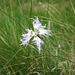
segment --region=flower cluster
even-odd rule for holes
[[[19,40],[23,43],[20,45],[26,45],[27,46],[28,45],[31,38],[33,37],[32,43],[33,42],[36,46],[37,44],[38,51],[39,49],[39,53],[40,55],[41,48],[41,44],[44,44],[43,40],[38,36],[41,36],[42,38],[42,35],[46,37],[49,35],[52,35],[50,34],[51,30],[46,30],[45,27],[46,29],[46,25],[42,26],[42,25],[39,20],[37,16],[36,19],[31,18],[34,20],[33,23],[34,30],[27,29],[28,33],[26,34],[22,34],[23,39]]]

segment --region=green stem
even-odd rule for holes
[[[30,13],[30,19],[32,15],[32,0],[31,0],[31,4]]]

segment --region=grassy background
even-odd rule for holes
[[[75,4],[74,6],[75,2],[74,0],[53,0],[0,0],[0,74],[3,75],[75,75],[75,40],[74,42],[75,36]],[[21,42],[20,41],[22,33],[26,33],[26,29],[30,29],[31,27],[33,30],[32,22],[33,21],[29,19],[31,18],[35,18],[35,16],[38,16],[40,21],[41,21],[43,26],[45,24],[47,25],[47,29],[51,29],[52,31],[52,35],[54,35],[47,38],[45,38],[46,42],[46,44],[42,45],[41,49],[41,53],[40,55],[37,48],[36,50],[36,47],[30,44],[26,47],[27,46],[20,46]],[[58,46],[60,43],[61,47],[59,50]],[[34,48],[31,47],[33,46]],[[41,5],[40,3],[41,1]]]

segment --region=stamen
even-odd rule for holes
[[[33,33],[33,31],[30,32]]]
[[[32,37],[32,35],[29,36]]]
[[[37,32],[40,33],[40,31]]]
[[[36,30],[37,30],[37,28],[33,29]]]

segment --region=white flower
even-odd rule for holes
[[[39,20],[37,16],[36,19],[31,18],[34,20],[33,23],[34,31],[32,30],[27,29],[28,33],[26,34],[22,34],[23,39],[19,40],[23,43],[20,45],[26,45],[26,47],[29,43],[29,40],[33,37],[34,37],[32,41],[36,46],[37,44],[37,48],[39,49],[39,53],[40,55],[41,48],[41,44],[45,43],[43,41],[39,36],[43,37],[42,36],[42,35],[46,37],[49,35],[50,37],[51,33],[50,35],[51,30],[46,30],[45,27],[46,29],[46,25],[42,26],[42,25]]]

